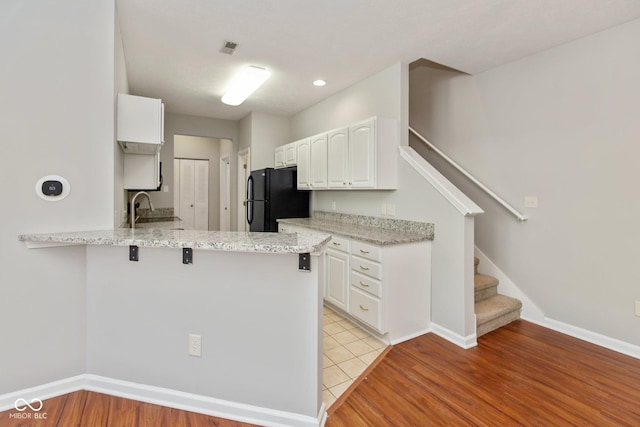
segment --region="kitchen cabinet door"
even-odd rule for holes
[[[296,144],[297,156],[297,189],[307,190],[311,189],[310,172],[311,166],[310,155],[311,157],[310,144],[310,138],[299,140]]]
[[[312,137],[310,140],[310,186],[313,189],[327,189],[327,134],[322,134]]]
[[[348,311],[349,305],[348,299],[349,293],[349,255],[344,252],[328,249],[326,252],[326,284],[325,295],[326,299],[339,308]]]
[[[136,154],[154,154],[159,151],[164,141],[164,105],[160,99],[149,98],[125,94],[118,94],[117,125],[117,138],[125,153]]]
[[[124,160],[123,183],[124,189],[129,190],[156,190],[160,184],[160,152],[153,154],[124,154]]]
[[[349,164],[349,128],[344,128],[332,132],[328,134],[327,145],[327,182],[328,188],[346,188],[349,184],[349,172],[348,168]]]
[[[297,163],[297,147],[295,142],[288,144],[284,146],[284,164],[286,167],[295,166]]]
[[[209,230],[209,190],[208,186],[209,176],[209,162],[206,160],[194,160],[194,216],[193,220],[194,224],[194,229],[199,230]]]
[[[276,147],[275,152],[274,167],[277,168],[281,168],[285,167],[285,146],[278,146],[280,147]]]
[[[376,188],[376,143],[375,120],[371,119],[349,128],[349,155],[350,187],[355,188]]]

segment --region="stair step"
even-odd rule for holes
[[[474,257],[474,274],[478,274],[478,268],[479,262],[480,262],[478,257]]]
[[[477,327],[476,333],[478,337],[520,318],[520,311],[522,307],[522,302],[516,299],[499,294],[476,303],[475,306],[476,321]]]
[[[498,279],[492,276],[485,275],[481,274],[475,274],[474,279],[475,301],[476,303],[485,300],[494,296],[497,294],[497,287],[499,283]]]

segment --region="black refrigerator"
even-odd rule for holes
[[[302,218],[309,217],[309,191],[297,191],[297,171],[295,167],[280,169],[269,168],[252,171],[247,183],[247,193],[246,214],[251,232],[278,232],[277,219],[282,218]]]

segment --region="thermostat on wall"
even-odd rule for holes
[[[62,177],[54,175],[50,175],[42,178],[36,183],[35,189],[38,196],[45,200],[52,201],[57,201],[66,197],[70,191],[70,186],[67,180]]]

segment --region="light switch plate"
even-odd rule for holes
[[[201,336],[199,335],[193,334],[189,334],[189,355],[200,357],[201,355]]]
[[[527,208],[538,208],[538,197],[536,196],[526,196],[525,199],[524,206]]]
[[[635,304],[635,314],[636,316],[640,316],[640,301],[636,301]]]

